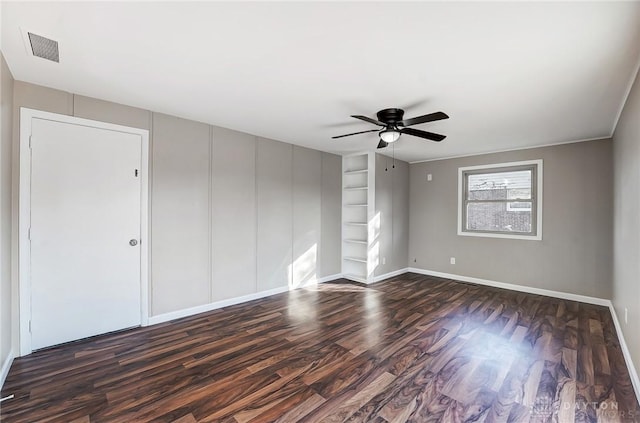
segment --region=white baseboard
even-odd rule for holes
[[[411,267],[407,269],[410,272],[449,279],[506,289],[510,290],[564,299],[598,305],[607,307],[611,304],[610,300],[600,298],[581,295],[525,286],[466,276],[446,273]]]
[[[361,278],[361,277],[349,274],[342,274],[342,276],[341,277],[345,279],[353,282],[366,284],[367,283],[366,278]]]
[[[272,289],[259,292],[202,305],[149,317],[148,321],[148,325],[152,325],[167,322],[173,320],[198,314],[229,306],[238,304],[278,294],[289,291],[289,287],[279,287]],[[320,278],[315,280],[315,283],[310,283],[305,286],[328,282],[342,277],[341,273]]]
[[[402,268],[404,269],[399,269],[395,271],[390,272],[378,276],[374,276],[373,281],[373,283],[381,282],[382,281],[402,274],[406,273],[410,271],[409,268]]]
[[[409,268],[403,268],[377,276],[374,276],[373,280],[371,284],[383,281],[392,277],[403,274],[409,272]],[[354,282],[367,284],[366,278],[362,278],[354,275],[346,274],[341,274],[340,277]]]
[[[621,328],[613,303],[609,300],[609,307],[612,317],[618,338],[619,339],[624,358],[629,372],[633,387],[635,391],[637,400],[640,402],[640,380],[636,368],[633,363],[630,352],[627,345],[623,334]]]
[[[0,390],[1,390],[4,384],[6,378],[10,369],[12,363],[15,357],[13,350],[10,350],[5,360],[2,364],[2,367],[0,371]]]
[[[272,289],[255,293],[202,305],[149,317],[149,325],[157,324],[181,318],[190,316],[233,305],[258,299],[288,291],[289,287],[280,287],[278,288]]]
[[[317,283],[323,283],[328,282],[342,278],[343,278],[343,275],[340,273],[332,275],[331,275],[317,279]]]

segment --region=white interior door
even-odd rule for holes
[[[140,135],[37,118],[33,118],[31,138],[30,240],[31,308],[31,348],[37,349],[141,324],[141,186],[140,177],[142,140]]]

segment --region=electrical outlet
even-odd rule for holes
[[[427,181],[432,181],[432,174],[427,174]]]
[[[450,264],[455,265],[456,263],[456,259],[455,257],[451,257],[450,260]]]
[[[624,316],[625,324],[628,324],[628,310],[625,306],[624,312]]]
[[[385,265],[386,263],[386,257],[383,257],[382,260],[382,264]]]

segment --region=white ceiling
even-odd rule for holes
[[[162,2],[122,3],[2,2],[2,49],[15,79],[188,118],[331,152],[343,153],[376,148],[376,133],[332,141],[331,136],[374,128],[349,117],[352,113],[371,116],[384,107],[407,107],[407,117],[443,110],[451,119],[416,127],[449,135],[441,144],[404,136],[396,143],[396,158],[413,161],[606,137],[611,135],[640,58],[640,2],[605,2],[552,2],[308,3],[184,3]],[[60,41],[60,65],[27,55],[20,28]]]

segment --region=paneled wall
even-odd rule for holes
[[[380,220],[380,229],[378,237],[379,259],[375,271],[375,276],[381,276],[399,270],[407,268],[408,261],[409,201],[408,191],[409,183],[409,164],[380,154],[376,154],[375,183],[375,208]]]
[[[153,315],[188,308],[210,302],[210,276],[209,272],[210,250],[209,198],[210,194],[210,126],[166,115],[153,113],[153,151],[151,155],[153,163],[151,209],[151,309]]]
[[[14,81],[2,54],[0,52],[0,174],[1,178],[0,189],[0,368],[4,368],[11,350],[12,341],[11,337],[12,329],[12,297],[16,293],[12,292],[11,275],[11,160],[12,140],[13,87]],[[0,376],[0,386],[2,381]]]
[[[213,131],[212,168],[211,224],[212,234],[212,254],[211,258],[212,268],[212,301],[216,301],[246,295],[258,291],[256,270],[257,238],[256,234],[257,222],[256,177],[256,140],[253,136],[221,128],[215,127]]]
[[[330,275],[335,273],[336,269],[341,269],[341,220],[342,198],[342,190],[336,191],[335,186],[342,187],[342,158],[329,154],[323,153],[322,157],[321,208],[321,228],[320,259],[318,267],[321,275]]]
[[[322,163],[322,152],[294,145],[293,151],[293,259],[291,272],[292,286],[297,287],[303,285],[313,278],[317,268],[319,259],[321,237]]]
[[[293,145],[259,138],[257,149],[257,161],[256,165],[257,185],[257,277],[258,292],[289,285],[291,281],[289,267],[292,263],[293,252],[293,177],[292,173],[293,151]]]
[[[340,273],[341,157],[223,128],[16,81],[14,91],[13,161],[17,164],[19,139],[19,107],[26,107],[124,125],[150,129],[151,215],[151,314],[155,316],[252,294],[296,287],[308,281]],[[17,192],[18,170],[14,165],[14,192]],[[17,211],[17,199],[14,195],[13,206]]]

